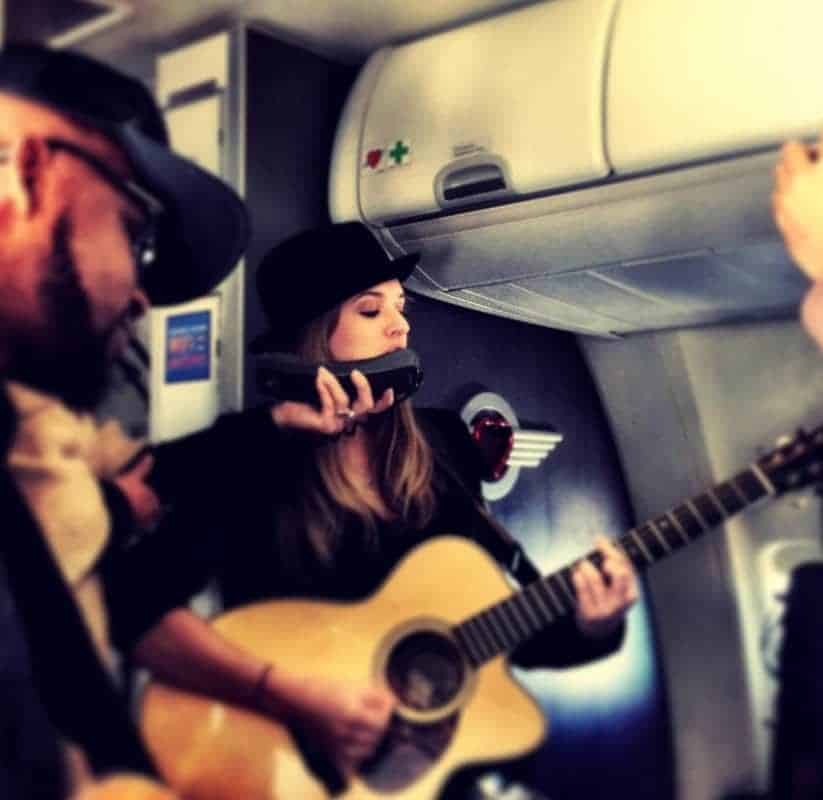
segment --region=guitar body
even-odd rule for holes
[[[76,800],[180,800],[178,795],[158,784],[142,776],[125,774],[112,774],[101,780],[80,788],[72,797]]]
[[[306,674],[325,674],[343,681],[379,681],[390,686],[400,702],[385,743],[340,796],[351,800],[390,797],[394,800],[433,800],[453,770],[472,763],[510,759],[534,750],[546,733],[541,709],[513,680],[502,654],[477,669],[460,654],[449,633],[450,626],[510,596],[511,590],[497,564],[481,548],[462,538],[442,537],[421,545],[404,559],[377,593],[361,603],[343,604],[300,601],[268,601],[233,610],[215,619],[214,626],[229,640],[284,669]],[[154,683],[145,694],[142,733],[164,779],[188,800],[314,800],[330,796],[324,785],[304,766],[299,748],[286,728],[247,711]]]

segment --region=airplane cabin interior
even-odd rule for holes
[[[612,797],[658,800],[736,800],[773,797],[783,751],[799,736],[789,709],[777,710],[792,680],[821,693],[813,645],[786,668],[791,592],[798,570],[812,580],[823,559],[816,431],[823,422],[823,355],[801,326],[797,311],[810,283],[792,261],[773,219],[771,199],[779,148],[790,137],[814,142],[821,130],[819,35],[823,6],[812,0],[691,0],[441,0],[431,3],[402,0],[5,0],[4,41],[33,40],[76,50],[124,70],[150,87],[164,112],[174,148],[232,185],[249,206],[253,236],[242,262],[213,294],[184,305],[152,309],[140,327],[142,350],[121,367],[104,408],[133,434],[162,442],[208,426],[220,415],[268,402],[249,343],[266,328],[253,273],[269,248],[302,229],[331,222],[363,221],[392,258],[419,252],[420,260],[405,285],[412,344],[426,375],[414,403],[457,411],[499,470],[482,485],[487,506],[546,575],[591,551],[599,533],[624,542],[642,578],[619,652],[591,664],[555,669],[511,669],[546,721],[546,734],[535,747],[477,767],[472,797],[547,800]],[[822,586],[793,617],[798,637],[820,635]],[[175,341],[198,329],[202,371],[173,364]],[[435,591],[461,594],[472,583],[458,561]],[[502,747],[513,732],[491,724],[485,734]],[[208,593],[194,601],[208,614],[219,608],[220,598]],[[285,779],[267,798],[299,798]],[[424,787],[417,800],[440,795]]]

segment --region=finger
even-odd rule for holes
[[[599,538],[597,545],[598,549],[603,556],[603,560],[601,568],[607,576],[617,575],[619,573],[630,573],[632,569],[631,563],[624,551],[611,541],[605,538]]]
[[[632,578],[630,573],[626,570],[619,568],[613,569],[609,568],[610,578],[606,586],[606,592],[604,600],[604,609],[608,608],[611,612],[617,612],[626,606],[630,601],[630,588],[632,584]]]
[[[331,394],[333,401],[334,408],[338,411],[345,410],[350,407],[350,400],[346,392],[337,378],[328,370],[321,366],[318,370],[318,378]]]
[[[382,413],[392,406],[395,398],[393,389],[389,388],[384,392],[372,411],[372,413]]]
[[[781,151],[781,157],[774,169],[774,181],[778,191],[784,193],[790,189],[797,169],[791,167],[789,162]],[[791,154],[793,150],[787,151]]]
[[[776,165],[774,170],[775,182],[778,192],[783,193],[788,189],[791,181],[791,176],[786,166],[782,160],[779,160]]]
[[[585,562],[581,562],[572,572],[572,580],[578,604],[578,613],[585,617],[593,616],[596,604],[591,587],[591,583],[586,576]]]
[[[364,736],[379,737],[383,735],[388,725],[391,713],[391,709],[382,704],[374,706],[364,704],[348,722],[347,732]]]
[[[624,589],[623,598],[624,603],[623,608],[628,608],[638,601],[639,595],[638,583],[635,576],[632,574],[628,577],[626,589]]]
[[[595,535],[594,543],[595,547],[605,555],[609,554],[615,550],[613,543],[605,536],[601,534]]]
[[[606,578],[605,582],[608,588],[626,585],[631,574],[631,569],[626,561],[618,556],[609,556],[603,559],[602,570]]]
[[[626,570],[632,569],[630,560],[623,549],[610,539],[604,536],[598,536],[596,539],[596,546],[602,555],[604,564],[608,563],[613,566]]]
[[[146,445],[133,454],[127,461],[120,466],[117,472],[118,477],[134,475],[145,459],[151,457],[151,452],[150,447]],[[153,459],[151,462],[153,466]]]
[[[365,705],[373,708],[382,709],[390,709],[394,707],[395,703],[394,695],[389,690],[377,687],[365,694],[364,701]]]
[[[275,406],[276,412],[277,424],[286,428],[296,428],[319,432],[327,432],[328,421],[322,410],[318,411],[311,405],[299,402],[285,401]],[[333,410],[328,418],[333,420],[334,416]]]
[[[154,456],[147,451],[142,458],[137,463],[134,468],[133,475],[139,479],[144,479],[149,475],[155,464]]]
[[[373,409],[374,405],[373,394],[368,380],[364,374],[358,370],[354,370],[350,375],[352,382],[357,390],[357,397],[352,405],[355,414],[361,414],[369,412]]]
[[[347,733],[346,738],[347,744],[363,748],[373,748],[381,740],[384,730],[369,724],[365,724],[361,723],[352,726]]]
[[[577,583],[577,579],[573,579],[575,583],[575,588],[577,599],[577,607],[575,612],[577,619],[587,622],[596,618],[596,611],[592,600],[585,586],[581,583]]]
[[[797,141],[790,141],[783,145],[781,152],[781,164],[787,175],[787,178],[791,178],[794,174],[807,168],[811,162],[809,151],[805,145]]]
[[[152,509],[158,509],[160,506],[160,502],[158,496],[154,490],[144,484],[143,483],[142,492],[146,506]]]
[[[615,547],[609,547],[610,553],[604,557],[602,568],[605,577],[603,603],[601,610],[618,611],[630,605],[636,597],[636,587],[633,570],[628,560]]]
[[[351,758],[344,751],[336,753],[333,757],[334,764],[344,780],[348,781],[353,776],[361,760]]]
[[[823,347],[823,283],[818,282],[813,284],[811,288],[807,293],[801,305],[801,320],[806,330],[822,349]]]
[[[383,702],[382,704],[365,708],[360,722],[365,725],[376,735],[381,736],[388,726],[392,711],[392,706]]]
[[[336,401],[331,387],[318,370],[318,375],[316,383],[318,393],[321,403],[321,409],[319,413],[320,420],[323,430],[330,434],[340,433],[346,420],[338,416],[336,408]]]
[[[607,587],[603,575],[594,565],[584,560],[581,570],[591,601],[591,607],[596,612],[600,612],[607,601]]]
[[[783,195],[778,191],[774,191],[771,196],[772,211],[775,222],[777,226],[781,231],[785,231],[785,220],[783,212]]]
[[[349,756],[362,759],[370,754],[378,745],[382,737],[382,732],[371,730],[348,731],[343,743],[343,749]]]
[[[353,771],[374,752],[374,746],[368,747],[357,745],[347,746],[344,750],[344,757],[349,773]]]
[[[610,589],[610,599],[614,613],[623,612],[638,600],[638,582],[634,571],[630,564],[624,564],[619,561],[614,564],[612,582]]]
[[[326,418],[334,416],[334,399],[330,390],[326,385],[323,374],[319,368],[315,381],[315,386],[320,404],[320,415]]]
[[[583,558],[578,562],[577,569],[589,587],[595,585],[599,582],[602,582],[602,576],[600,570],[592,561],[587,558]]]

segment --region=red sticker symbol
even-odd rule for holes
[[[375,149],[368,151],[366,157],[366,165],[372,169],[376,169],[380,162],[382,157],[383,149]]]

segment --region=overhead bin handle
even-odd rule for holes
[[[505,162],[498,156],[486,152],[474,155],[460,158],[443,167],[435,176],[434,185],[437,202],[443,208],[466,205],[479,201],[483,201],[513,194],[508,177],[508,173]]]

